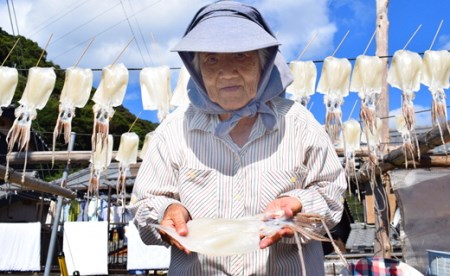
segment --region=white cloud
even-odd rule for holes
[[[111,63],[124,51],[120,60],[124,62],[127,67],[140,67],[158,65],[162,62],[173,65],[181,63],[176,55],[169,51],[172,42],[180,38],[190,20],[199,7],[211,1],[199,0],[184,1],[176,0],[113,1],[104,0],[81,1],[35,0],[37,1],[14,1],[19,34],[35,40],[43,49],[51,36],[51,38],[47,51],[49,59],[65,68],[72,65],[80,58],[81,54],[87,46],[91,38],[95,37],[94,41],[82,60],[80,66],[95,68],[101,68]],[[12,34],[7,5],[1,4],[0,9],[0,26]],[[125,49],[128,42],[132,39],[133,35],[137,38]]]
[[[317,33],[318,34],[305,53],[302,59],[310,59],[322,57],[331,54],[333,47],[333,36],[337,29],[334,23],[329,21],[328,14],[327,0],[307,0],[303,1],[289,0],[281,2],[277,1],[263,0],[265,1],[253,1],[257,7],[266,19],[282,44],[281,49],[287,60],[297,59],[300,54],[308,43]]]

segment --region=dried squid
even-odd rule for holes
[[[378,161],[380,153],[379,152],[379,148],[381,140],[382,120],[376,116],[375,123],[375,127],[373,132],[367,130],[363,130],[365,135],[361,135],[361,142],[367,144],[367,148],[369,160],[368,161],[369,167],[368,167],[371,183],[375,183],[376,168],[378,167],[379,163]]]
[[[91,69],[86,69],[75,67],[68,67],[65,72],[65,82],[60,96],[59,113],[53,135],[53,153],[55,150],[56,139],[62,131],[64,134],[64,141],[67,145],[70,141],[70,137],[72,120],[75,116],[75,108],[83,108],[86,104],[89,98],[92,87],[93,79],[93,74]],[[52,157],[52,165],[54,161]]]
[[[292,95],[291,99],[300,103],[305,106],[307,105],[310,99],[310,96],[314,94],[315,90],[315,86],[317,75],[317,69],[315,65],[312,61],[292,61],[289,65],[293,78],[292,84],[287,87],[286,91]]]
[[[402,113],[404,117],[407,129],[418,145],[417,137],[415,131],[415,114],[413,102],[416,92],[420,89],[421,77],[422,60],[418,53],[405,50],[399,50],[394,53],[391,65],[388,72],[387,80],[390,85],[401,90],[402,92]],[[417,145],[417,154],[420,159],[420,153]]]
[[[445,144],[443,136],[443,128],[445,127],[449,133],[450,131],[447,119],[447,114],[446,95],[444,89],[449,89],[450,69],[450,52],[446,50],[436,51],[426,50],[423,57],[422,76],[421,82],[427,86],[432,95],[432,117],[433,125],[437,125],[441,134],[442,143]]]
[[[112,157],[113,141],[113,137],[109,134],[103,142],[103,138],[97,135],[97,143],[93,152],[90,159],[91,167],[91,172],[89,184],[88,194],[93,194],[98,197],[98,191],[100,184],[100,178],[103,172],[107,169],[111,162]]]
[[[220,219],[200,218],[192,220],[187,223],[188,229],[188,236],[181,236],[172,228],[154,224],[152,226],[167,233],[175,239],[184,247],[190,251],[212,256],[228,256],[248,253],[259,249],[260,236],[270,237],[284,227],[290,227],[296,234],[296,239],[303,271],[302,275],[306,275],[302,250],[302,244],[310,240],[324,241],[331,242],[336,252],[347,267],[347,263],[339,249],[332,239],[328,239],[320,234],[323,226],[330,238],[331,235],[323,219],[320,215],[300,213],[293,218],[287,219],[282,210],[269,214],[262,214],[254,216],[235,219]]]
[[[170,111],[171,88],[170,85],[170,70],[168,66],[162,66],[158,67],[151,67],[143,68],[140,73],[140,78],[142,101],[144,110],[158,110],[157,116],[160,122],[167,116]]]
[[[373,132],[375,128],[376,108],[376,104],[383,87],[383,71],[386,66],[384,62],[379,57],[375,56],[359,55],[356,59],[351,79],[350,87],[350,91],[358,92],[358,95],[361,101],[360,117],[364,125],[364,129]]]
[[[356,150],[360,149],[361,137],[361,127],[358,121],[354,120],[355,119],[350,119],[343,124],[343,133],[345,152],[345,170],[348,177],[348,183],[350,183],[350,175],[356,175],[355,154]],[[355,178],[358,191],[358,200],[359,198],[359,186],[357,178]]]
[[[173,106],[184,106],[189,104],[190,102],[188,95],[187,87],[190,77],[189,73],[184,65],[180,70],[178,77],[177,83],[170,101],[170,105]]]
[[[122,198],[122,203],[125,204],[124,200],[126,192],[125,186],[126,176],[129,171],[131,164],[136,164],[137,162],[139,139],[137,134],[133,132],[128,132],[122,134],[117,154],[115,158],[119,163],[119,175],[116,188],[117,192]],[[120,183],[120,188],[118,187]]]
[[[128,70],[125,65],[120,63],[107,66],[102,69],[102,77],[99,85],[92,99],[95,103],[93,107],[94,116],[94,120],[92,142],[93,151],[95,151],[98,141],[97,137],[99,136],[101,141],[100,145],[103,147],[107,142],[107,138],[109,133],[109,122],[114,115],[114,111],[113,107],[116,107],[122,104],[125,94],[129,76]]]
[[[399,114],[395,116],[395,126],[398,132],[401,134],[405,159],[405,167],[408,168],[408,157],[407,159],[408,154],[412,157],[414,162],[414,147],[411,140],[410,132],[407,127],[407,124],[403,115]],[[415,167],[415,163],[413,162],[414,167]]]
[[[8,144],[8,153],[12,152],[15,143],[18,142],[18,147],[19,151],[25,150],[25,154],[27,155],[30,136],[30,130],[32,122],[37,117],[37,110],[44,108],[55,85],[56,79],[56,75],[53,68],[32,67],[29,70],[27,82],[24,91],[20,100],[19,99],[20,106],[15,109],[15,116],[16,118],[13,125],[9,131],[6,139]],[[24,167],[22,177],[23,182],[27,163],[25,158]],[[9,166],[9,160],[7,157],[7,171]],[[7,179],[7,173],[6,174],[5,179]]]
[[[1,107],[5,107],[9,106],[11,102],[15,92],[18,82],[18,73],[17,69],[9,67],[1,66],[0,67],[0,85],[1,83],[0,90],[0,116],[2,115],[2,111]]]
[[[141,160],[143,160],[146,155],[148,150],[149,144],[153,135],[154,135],[154,132],[151,132],[147,133],[144,139],[144,142],[141,150],[138,155]]]
[[[337,58],[330,56],[324,59],[321,76],[317,88],[317,92],[324,94],[324,102],[326,106],[326,120],[325,124],[326,130],[333,142],[338,140],[342,125],[342,113],[341,106],[344,101],[344,97],[348,96],[350,82],[351,64],[348,59],[342,58]]]

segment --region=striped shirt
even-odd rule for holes
[[[267,132],[259,117],[255,123],[245,146],[239,147],[228,136],[222,139],[213,134],[219,120],[217,115],[208,115],[200,112],[191,106],[183,110],[177,110],[168,116],[156,129],[136,179],[129,208],[133,215],[143,241],[148,244],[163,244],[157,231],[147,224],[159,222],[167,206],[176,202],[184,205],[193,219],[200,218],[239,218],[263,213],[268,203],[280,196],[290,196],[298,198],[303,205],[302,212],[323,215],[330,227],[334,225],[340,220],[343,208],[341,199],[346,187],[344,171],[331,142],[324,129],[302,105],[283,98],[277,98],[271,103],[277,115],[277,128]],[[301,267],[297,246],[293,238],[283,238],[280,242],[267,248],[246,254],[227,257],[215,257],[194,253],[188,255],[172,247],[169,275],[301,275]],[[320,242],[310,241],[302,247],[308,275],[324,275],[323,254]]]

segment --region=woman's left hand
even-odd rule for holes
[[[282,197],[276,199],[269,203],[265,210],[265,214],[273,214],[280,211],[280,210],[284,211],[284,215],[288,218],[292,217],[301,211],[302,206],[301,202],[297,198],[291,197]],[[263,249],[279,241],[283,237],[292,237],[294,234],[293,230],[287,227],[284,227],[277,232],[273,235],[263,238],[260,242],[260,248]]]

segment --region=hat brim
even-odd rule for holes
[[[220,16],[208,17],[200,22],[189,32],[182,39],[172,50],[176,52],[215,52],[224,53],[245,52],[280,45],[280,43],[260,26],[248,19],[238,16]]]

